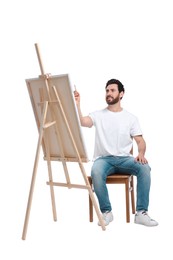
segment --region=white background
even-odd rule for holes
[[[144,0],[85,1],[79,0],[37,0],[33,1],[19,0],[7,0],[1,2],[0,29],[1,38],[0,43],[1,100],[0,105],[1,124],[0,177],[0,258],[5,260],[10,259],[53,259],[151,259],[159,257],[166,259],[173,259],[171,236],[173,229],[171,209],[172,205],[172,131],[172,92],[173,80],[172,76],[173,50],[172,28],[173,20],[172,15],[171,0]],[[159,222],[159,227],[149,228],[134,224],[132,215],[130,224],[125,223],[124,187],[110,187],[110,196],[112,203],[115,220],[104,232],[98,227],[96,215],[92,224],[88,220],[88,196],[86,191],[73,189],[55,188],[56,195],[58,222],[53,222],[52,217],[49,189],[46,185],[47,177],[47,168],[41,157],[37,176],[34,196],[26,241],[21,240],[24,219],[38,135],[26,85],[24,79],[36,77],[40,74],[34,43],[39,43],[45,69],[45,72],[55,75],[68,72],[81,95],[81,105],[84,114],[105,107],[104,87],[109,78],[117,78],[124,84],[126,92],[122,102],[123,107],[138,116],[147,144],[147,151],[146,156],[152,168],[152,184],[151,188],[149,214]],[[92,158],[94,129],[85,129],[84,134],[89,154]],[[76,166],[71,165],[73,179],[78,180],[78,172]],[[61,171],[56,164],[55,179]],[[87,174],[90,174],[90,162],[86,167]]]

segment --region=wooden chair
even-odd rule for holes
[[[129,174],[115,174],[108,176],[106,182],[108,184],[125,184],[125,189],[126,207],[126,222],[129,223],[130,221],[130,203],[129,192],[131,195],[131,201],[132,213],[135,214],[135,208],[134,183],[133,176]],[[90,222],[93,222],[93,207],[92,202],[89,195],[89,218]],[[88,179],[91,186],[92,186],[92,180],[91,176],[88,176]]]

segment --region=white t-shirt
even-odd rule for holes
[[[89,114],[92,120],[95,127],[95,138],[94,159],[101,156],[106,156],[110,155],[117,156],[131,156],[130,152],[132,148],[133,142],[132,136],[133,137],[138,135],[142,135],[142,133],[137,117],[123,109],[122,111],[118,112],[112,112],[106,108],[105,109],[93,112]]]

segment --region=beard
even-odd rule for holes
[[[120,98],[119,95],[115,98],[110,97],[112,96],[107,96],[106,99],[107,104],[109,105],[113,105],[119,102]]]

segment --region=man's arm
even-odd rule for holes
[[[140,136],[134,136],[134,138],[137,144],[138,148],[138,156],[134,159],[137,161],[144,164],[149,162],[147,160],[145,157],[146,145],[146,143],[143,137],[141,136],[143,135],[138,135]]]
[[[79,92],[75,91],[74,90],[74,94],[77,107],[80,120],[81,126],[88,127],[92,127],[93,125],[92,119],[88,116],[83,116],[81,111],[80,104],[80,96]]]

